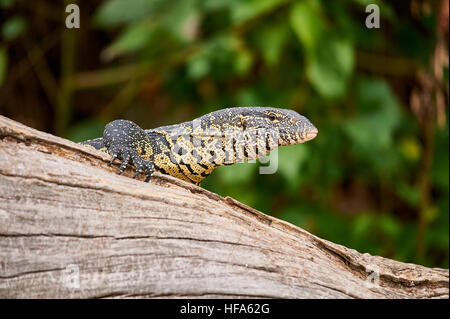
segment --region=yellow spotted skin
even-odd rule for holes
[[[118,120],[108,123],[105,127],[103,138],[85,141],[81,143],[112,154],[111,164],[116,157],[122,159],[122,164],[119,170],[119,174],[123,172],[130,161],[136,166],[136,176],[141,172],[146,173],[146,181],[149,180],[154,170],[176,177],[191,183],[199,185],[217,166],[226,165],[256,159],[279,146],[297,144],[310,140],[316,136],[318,132],[314,125],[305,117],[292,110],[268,107],[235,107],[220,110],[207,114],[188,122],[151,129],[145,131],[133,122],[125,120]]]

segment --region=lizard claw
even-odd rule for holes
[[[120,175],[126,168],[129,162],[130,162],[131,156],[129,151],[125,151],[121,153],[123,160],[119,168],[118,174]]]
[[[118,156],[118,154],[116,153],[111,155],[113,156],[112,157],[108,165],[109,166],[111,166],[114,161]]]
[[[136,167],[135,175],[132,177],[135,178],[141,173],[145,173],[146,177],[145,182],[149,181],[152,174],[153,174],[154,168],[152,161],[146,161],[141,158],[135,151],[128,149],[123,149],[119,150],[115,149],[112,149],[109,151],[112,157],[109,165],[111,165],[116,158],[121,158],[122,162],[119,168],[118,173],[119,175],[123,173],[130,162],[132,162]]]
[[[154,165],[152,159],[148,160],[143,159],[140,154],[146,152],[151,154],[151,147],[150,140],[146,132],[134,123],[130,121],[118,120],[106,124],[103,136],[104,145],[111,156],[110,166],[116,158],[120,158],[122,161],[118,171],[119,175],[123,173],[129,163],[133,163],[137,169],[133,178],[135,178],[141,173],[145,173],[146,177],[145,182],[148,182],[154,170]]]
[[[136,167],[136,172],[133,178],[136,178],[139,174],[140,172],[145,173],[146,177],[145,182],[149,181],[154,170],[154,166],[152,161],[147,161],[143,159],[138,155],[137,154],[133,154],[132,156],[132,160],[134,164]]]

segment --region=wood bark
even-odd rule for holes
[[[38,131],[4,117],[0,116],[0,298],[71,298],[126,297],[139,298],[208,297],[329,298],[449,298],[449,270],[399,262],[359,252],[320,238],[294,225],[262,213],[228,197],[223,197],[172,177],[156,173],[148,183],[132,179],[133,171],[130,167],[122,176],[116,174],[118,164],[108,167],[109,155],[55,136]]]

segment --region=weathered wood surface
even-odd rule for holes
[[[361,253],[319,238],[295,226],[252,209],[230,198],[224,198],[200,188],[168,176],[156,174],[148,184],[115,174],[117,167],[107,167],[109,155],[30,128],[0,116],[0,298],[107,297],[247,297],[305,298],[449,298],[449,270],[433,269]],[[124,175],[132,177],[132,170],[128,169]]]

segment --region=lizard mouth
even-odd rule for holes
[[[288,145],[292,145],[302,143],[309,141],[313,139],[317,136],[318,132],[319,131],[315,128],[309,130],[297,132],[293,134],[285,133],[284,132],[280,134],[279,145],[283,146]]]
[[[305,142],[313,139],[317,136],[318,132],[317,128],[313,129],[304,133],[303,135],[302,142]]]

